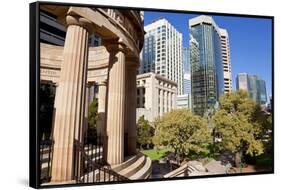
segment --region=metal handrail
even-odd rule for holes
[[[85,160],[85,162],[87,165],[87,173],[94,172],[95,170],[99,170],[103,172],[104,174],[104,179],[103,177],[104,182],[106,180],[106,176],[108,176],[108,181],[120,181],[129,180],[128,178],[122,175],[121,175],[110,168],[110,166],[104,162],[101,164],[92,159],[93,158],[85,153],[84,146],[79,141],[75,140],[74,143],[74,145],[76,149],[77,152],[78,150],[81,154],[82,160]],[[76,180],[82,182],[86,182],[81,179],[82,178],[78,179],[79,177],[79,176],[76,176]],[[82,175],[85,175],[83,170],[80,171],[82,171]],[[99,182],[102,182],[99,177],[98,183]],[[90,171],[88,170],[89,168],[90,170]],[[92,180],[93,182],[95,181],[93,180]],[[100,173],[99,174],[100,176]]]

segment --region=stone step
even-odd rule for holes
[[[152,162],[150,158],[146,157],[144,166],[138,171],[136,173],[129,177],[129,179],[134,180],[141,179],[145,179],[149,178],[152,172]]]
[[[137,159],[143,155],[139,153],[138,154],[127,158],[127,160],[121,164],[120,165],[112,166],[112,168],[114,171],[119,173],[120,171],[128,167],[134,163],[134,161],[135,163]]]
[[[135,162],[119,172],[118,172],[119,174],[124,176],[128,178],[139,171],[144,165],[146,161],[146,158],[143,154],[142,156],[138,158]]]
[[[164,178],[168,178],[180,176],[185,173],[186,169],[188,169],[188,164],[186,163],[184,164],[178,168],[168,173],[163,176]]]

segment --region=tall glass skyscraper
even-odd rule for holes
[[[266,85],[265,81],[261,79],[256,75],[249,75],[246,73],[240,73],[237,75],[236,82],[237,90],[244,90],[248,92],[251,99],[252,99],[261,105],[265,105],[267,102],[267,98]]]
[[[259,94],[258,100],[261,105],[265,105],[267,102],[267,95],[266,88],[266,84],[264,80],[259,79],[257,82],[257,86]]]
[[[249,91],[249,81],[248,74],[246,73],[238,73],[237,77],[236,78],[236,89],[238,90],[242,90]]]
[[[183,93],[186,94],[190,94],[191,92],[191,83],[190,72],[189,55],[189,51],[187,47],[183,47],[183,57],[182,55],[183,59],[183,62],[184,76]]]
[[[202,15],[189,20],[190,37],[190,53],[191,75],[192,109],[194,113],[202,116],[209,109],[215,106],[218,101],[220,96],[224,94],[224,79],[222,59],[221,48],[221,40],[219,30],[219,28],[211,17]],[[198,50],[199,51],[198,58],[195,59]]]

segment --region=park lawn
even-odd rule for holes
[[[146,150],[143,150],[142,153],[149,157],[152,160],[159,160],[164,157],[167,156],[168,152],[169,154],[169,150],[167,149],[155,150],[157,149],[150,149]]]

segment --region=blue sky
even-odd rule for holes
[[[219,27],[227,29],[229,35],[231,59],[232,73],[233,89],[236,89],[236,75],[241,72],[245,72],[251,75],[255,74],[266,81],[266,87],[268,96],[272,94],[272,42],[272,25],[270,19],[227,16],[217,16],[211,15]],[[147,25],[151,21],[161,16],[167,19],[177,30],[183,34],[183,46],[188,48],[189,35],[188,24],[188,20],[201,14],[173,13],[155,12],[145,11],[144,18],[144,24]]]

